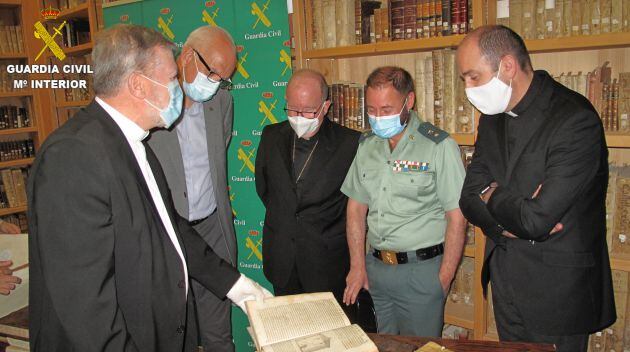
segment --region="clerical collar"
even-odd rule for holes
[[[539,95],[543,85],[545,72],[543,71],[535,71],[533,75],[532,81],[526,93],[521,100],[510,112],[506,112],[509,116],[515,117],[521,115],[527,111],[532,104],[532,103]]]

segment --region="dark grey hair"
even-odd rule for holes
[[[523,39],[515,32],[511,29],[502,25],[493,25],[478,28],[478,44],[481,54],[491,65],[494,70],[497,71],[501,60],[505,55],[511,55],[516,58],[521,69],[526,72],[532,72],[532,67],[531,60]]]
[[[96,95],[105,97],[115,95],[130,73],[137,71],[147,73],[157,64],[155,52],[156,47],[161,47],[172,50],[176,47],[161,34],[153,29],[138,25],[124,24],[119,24],[101,31],[97,37],[92,52],[92,59],[94,75],[93,84]]]

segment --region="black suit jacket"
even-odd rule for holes
[[[344,283],[349,267],[349,256],[345,230],[347,198],[340,189],[358,147],[359,133],[334,123],[325,118],[317,135],[319,140],[318,144],[297,188],[293,177],[292,152],[294,133],[288,121],[266,126],[263,131],[256,158],[256,190],[266,209],[263,231],[263,260],[265,277],[275,286],[285,286],[295,264],[301,282],[307,292],[331,290]]]
[[[552,335],[582,334],[600,330],[616,320],[609,259],[606,242],[605,201],[608,178],[608,153],[602,125],[597,113],[587,99],[556,82],[545,71],[536,71],[536,79],[541,80],[540,92],[536,92],[527,111],[528,125],[520,134],[513,151],[507,157],[505,120],[511,118],[503,114],[481,117],[472,161],[468,169],[460,202],[461,209],[470,222],[480,227],[489,238],[486,244],[483,278],[484,288],[488,281],[487,260],[494,250],[506,250],[509,261],[505,264],[509,279],[504,285],[511,286],[516,298],[514,303],[522,314],[527,328],[537,332]],[[480,200],[479,192],[494,179],[499,183],[487,206]],[[500,235],[501,229],[499,225],[520,238],[510,239]],[[557,222],[563,223],[564,230],[550,236],[549,233]],[[532,195],[541,183],[542,189],[538,196],[532,200]]]
[[[157,212],[146,183],[132,151],[122,132],[114,121],[95,101],[48,137],[39,151],[28,182],[30,281],[30,299],[29,324],[32,351],[169,351],[182,351],[185,339],[187,321],[194,321],[190,295],[187,304],[182,263]],[[163,173],[153,152],[147,147],[147,156],[187,261],[189,277],[198,280],[219,297],[224,297],[239,276],[237,271],[214,254],[200,237],[174,210]],[[197,341],[187,341],[191,346]]]

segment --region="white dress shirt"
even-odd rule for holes
[[[151,196],[170,239],[174,246],[182,262],[186,286],[186,296],[188,292],[188,274],[186,262],[179,242],[175,233],[175,230],[167,211],[166,207],[147,159],[146,155],[146,151],[142,141],[148,136],[149,132],[142,129],[135,123],[98,97],[94,99],[110,116],[116,123],[122,131],[126,138],[132,150],[140,168],[150,192]]]

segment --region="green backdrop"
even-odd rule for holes
[[[255,157],[262,129],[265,125],[286,119],[283,112],[285,87],[291,74],[290,41],[286,0],[219,0],[211,1],[189,0],[170,1],[160,0],[145,0],[121,5],[105,7],[103,12],[106,26],[121,23],[141,24],[157,29],[180,47],[192,30],[203,25],[217,25],[231,32],[237,46],[238,54],[238,67],[233,77],[234,117],[233,137],[228,153],[228,175],[232,205],[235,215],[234,221],[239,248],[239,260],[238,267],[241,272],[268,288],[271,286],[264,277],[262,270],[262,228],[264,217],[264,209],[255,192],[254,175]],[[255,348],[245,328],[249,325],[246,316],[239,309],[233,308],[233,333],[237,351],[251,351]]]

